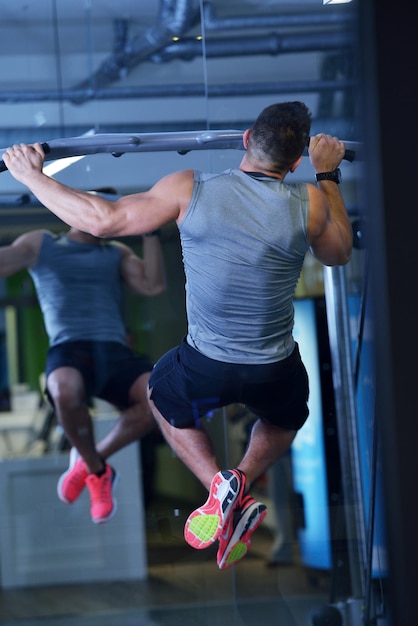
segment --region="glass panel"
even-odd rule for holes
[[[0,68],[0,147],[22,142],[46,142],[51,150],[59,139],[124,134],[125,149],[111,150],[110,144],[54,174],[64,184],[112,197],[145,190],[170,171],[192,168],[215,172],[237,167],[244,153],[239,141],[233,149],[158,149],[159,142],[179,133],[233,130],[240,137],[264,107],[279,100],[303,100],[314,114],[311,134],[323,132],[338,136],[357,152],[354,162],[342,162],[342,191],[355,226],[356,244],[352,259],[335,284],[345,288],[349,327],[344,330],[352,352],[341,356],[354,364],[354,412],[349,426],[358,436],[349,452],[356,457],[359,484],[354,496],[345,490],[355,481],[346,466],[334,353],[341,353],[341,342],[332,341],[330,326],[336,312],[327,297],[322,266],[308,252],[296,292],[294,333],[310,378],[309,418],[289,451],[251,485],[251,495],[267,506],[268,514],[252,537],[250,550],[240,563],[225,572],[217,568],[217,544],[197,551],[184,542],[184,525],[189,513],[204,502],[208,492],[172,451],[157,430],[113,455],[111,462],[120,474],[117,514],[105,524],[91,524],[87,490],[69,507],[56,498],[57,480],[68,467],[70,444],[43,392],[48,338],[32,281],[25,269],[0,279],[0,401],[1,453],[0,491],[3,503],[0,537],[2,616],[4,623],[35,625],[51,619],[56,625],[205,624],[224,626],[251,624],[299,626],[310,624],[361,624],[364,605],[373,614],[382,603],[381,591],[386,574],[378,452],[374,449],[373,380],[370,347],[373,337],[367,293],[367,248],[363,239],[364,209],[361,196],[360,128],[357,107],[355,5],[323,6],[320,0],[216,1],[171,0],[151,1],[39,0],[35,3],[16,1],[3,7],[0,28],[3,62]],[[124,289],[121,298],[128,346],[155,361],[183,339],[187,330],[182,256],[177,226],[168,223],[160,233],[168,288],[160,295],[143,298]],[[58,234],[68,229],[7,173],[0,174],[0,246],[7,246],[20,234],[39,228]],[[255,416],[241,404],[233,404],[208,414],[202,421],[212,437],[221,468],[236,468],[247,446]],[[105,436],[119,415],[113,405],[95,397],[91,411],[98,440]],[[314,173],[306,155],[289,180],[314,182]],[[142,258],[148,245],[140,235],[120,239]],[[88,296],[86,318],[99,319],[99,295]],[[132,150],[131,134],[144,140],[157,133],[150,148]],[[362,528],[351,537],[351,507],[358,509]],[[376,512],[371,563],[367,562],[370,518]],[[370,499],[377,485],[376,502]]]

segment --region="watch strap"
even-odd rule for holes
[[[336,169],[332,171],[317,173],[316,176],[316,181],[318,182],[324,180],[330,180],[338,184],[341,182],[341,172],[339,168]]]

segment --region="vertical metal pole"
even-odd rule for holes
[[[345,268],[339,266],[324,268],[324,278],[327,318],[333,374],[341,464],[341,469],[346,525],[348,536],[348,550],[352,591],[353,597],[364,598],[365,588],[366,538],[364,504],[360,470],[359,449],[352,356]]]

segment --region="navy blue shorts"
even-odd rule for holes
[[[59,367],[71,367],[77,369],[81,374],[84,382],[87,398],[98,397],[122,409],[130,407],[129,392],[131,387],[138,377],[147,372],[151,372],[154,364],[145,356],[139,355],[123,344],[116,342],[94,341],[75,341],[62,343],[49,348],[46,363],[46,376]]]
[[[199,420],[210,411],[234,403],[242,403],[259,418],[269,423],[293,430],[299,430],[306,420],[309,412],[307,405],[309,393],[308,376],[301,359],[297,344],[291,355],[282,361],[263,365],[247,365],[226,363],[208,358],[182,340],[182,344],[166,353],[155,365],[148,385],[152,389],[151,398],[164,418],[174,426],[179,428],[199,425]]]

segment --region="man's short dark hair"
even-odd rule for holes
[[[274,104],[267,107],[259,114],[251,130],[248,147],[249,152],[259,161],[269,164],[269,169],[278,173],[288,169],[302,154],[309,140],[312,117],[308,107],[302,102],[295,101]]]

